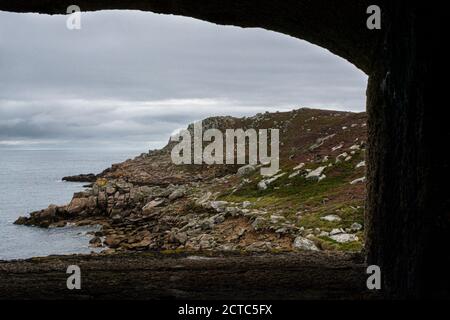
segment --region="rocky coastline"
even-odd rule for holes
[[[365,190],[364,179],[365,173],[364,154],[366,131],[364,114],[307,109],[300,109],[289,112],[260,114],[246,118],[214,117],[204,121],[205,128],[279,128],[282,134],[280,157],[281,167],[279,172],[269,178],[260,176],[257,166],[226,166],[188,165],[176,166],[170,160],[170,142],[165,148],[147,153],[113,166],[99,174],[82,174],[78,176],[64,177],[62,180],[91,183],[84,191],[76,193],[70,203],[64,206],[51,205],[47,208],[18,219],[15,223],[46,228],[74,225],[100,225],[102,229],[92,234],[91,246],[104,248],[103,254],[140,251],[192,252],[203,251],[226,252],[289,252],[301,250],[316,251],[360,251],[363,241],[363,215]]]

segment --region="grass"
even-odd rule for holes
[[[319,228],[323,231],[330,231],[335,228],[348,228],[355,222],[363,225],[364,207],[364,200],[360,198],[353,199],[348,193],[349,182],[361,173],[355,172],[355,165],[362,160],[362,153],[355,153],[350,161],[344,161],[334,164],[334,159],[322,164],[306,164],[305,169],[314,169],[320,166],[327,166],[331,161],[334,165],[323,170],[326,178],[319,182],[307,179],[301,174],[289,179],[289,174],[293,172],[291,168],[283,168],[284,175],[268,186],[267,190],[259,190],[256,185],[263,179],[257,172],[249,177],[250,181],[235,192],[228,191],[222,194],[218,199],[238,203],[249,200],[252,204],[251,208],[263,209],[269,213],[281,212],[287,218],[293,220],[296,225],[308,229]],[[353,242],[341,244],[327,237],[323,237],[315,239],[324,250],[358,251],[362,249],[362,241]],[[326,221],[320,218],[331,214],[338,215],[342,221]],[[357,236],[362,240],[363,236],[362,232]]]

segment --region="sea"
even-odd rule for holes
[[[95,150],[16,150],[0,149],[0,260],[7,260],[22,259],[52,255],[83,254],[94,251],[89,245],[90,235],[95,227],[69,227],[45,229],[36,227],[14,225],[13,222],[20,216],[27,215],[31,212],[45,208],[50,204],[62,205],[66,204],[71,200],[73,193],[84,190],[85,183],[62,182],[61,177],[86,173],[98,173],[114,164],[139,155],[139,151]]]

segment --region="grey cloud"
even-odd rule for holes
[[[214,115],[249,115],[266,110],[287,109],[303,106],[364,111],[366,76],[347,62],[323,49],[287,36],[263,30],[219,26],[188,18],[158,15],[132,11],[110,11],[82,14],[82,30],[70,31],[65,28],[65,17],[30,14],[15,14],[0,12],[0,146],[29,141],[46,141],[49,145],[70,146],[90,143],[130,145],[140,148],[159,146],[166,142],[170,133],[192,121]]]

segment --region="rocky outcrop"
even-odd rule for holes
[[[364,166],[358,166],[364,159],[365,121],[364,114],[357,114],[305,109],[290,112],[260,114],[247,118],[217,117],[206,119],[204,123],[205,128],[249,127],[270,126],[283,130],[286,135],[280,150],[281,170],[270,177],[262,177],[257,165],[234,166],[174,166],[169,159],[170,144],[166,147],[117,164],[97,175],[80,175],[86,179],[97,178],[85,191],[76,193],[66,206],[49,206],[48,208],[17,219],[17,224],[45,227],[58,227],[68,225],[101,225],[101,230],[94,233],[90,246],[106,248],[106,252],[158,250],[265,252],[301,250],[340,250],[343,243],[354,243],[353,249],[357,250],[362,247],[362,209],[364,190],[360,184],[349,184],[364,173]],[[352,155],[351,164],[333,161],[343,150]],[[333,237],[332,228],[344,227],[348,238]],[[301,200],[297,198],[298,193],[311,195]],[[341,127],[345,125],[350,127],[343,135]],[[335,214],[323,215],[326,210],[334,210]],[[337,143],[343,146],[338,150],[332,150]],[[311,150],[310,145],[316,141],[316,147]],[[356,222],[361,228],[351,228]],[[324,135],[331,130],[337,132]],[[294,207],[299,212],[292,212]]]
[[[63,177],[62,179],[63,181],[72,182],[95,182],[97,179],[97,175],[91,173],[89,174],[83,174],[72,176]]]

